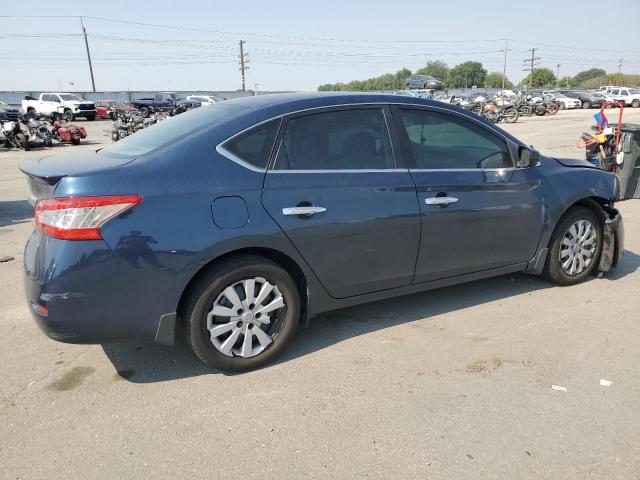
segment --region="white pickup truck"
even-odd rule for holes
[[[616,100],[620,101],[635,108],[640,107],[640,89],[634,88],[620,87],[616,87],[611,89],[607,95],[611,97]]]
[[[55,112],[63,114],[66,119],[70,121],[77,117],[84,117],[88,120],[93,121],[96,117],[96,109],[93,102],[86,101],[77,95],[69,93],[41,93],[38,100],[27,96],[22,102],[22,107],[24,112],[28,113],[32,112],[46,115]]]

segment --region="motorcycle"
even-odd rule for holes
[[[53,113],[50,117],[52,128],[51,134],[53,139],[57,140],[59,142],[69,142],[75,145],[79,145],[81,140],[87,137],[86,131],[83,127],[79,127],[69,123],[58,113]]]
[[[29,151],[31,147],[28,141],[28,136],[23,131],[19,121],[8,121],[3,123],[2,124],[2,131],[4,139],[4,146],[7,148],[17,148]]]
[[[44,145],[50,148],[53,144],[53,141],[51,132],[45,124],[38,121],[35,117],[35,115],[25,114],[20,117],[19,120],[23,127],[23,131],[28,135],[28,142],[36,146],[40,146]]]

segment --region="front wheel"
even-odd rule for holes
[[[507,123],[516,123],[519,117],[519,113],[517,109],[513,108],[509,108],[504,111],[502,115],[502,119]]]
[[[591,108],[591,102],[587,101],[584,101],[582,104],[582,108],[584,109],[588,109]]]
[[[640,99],[634,99],[631,104],[632,107],[635,108],[639,108],[640,106]]]
[[[298,288],[290,275],[277,264],[263,257],[249,255],[231,258],[213,267],[194,285],[180,314],[185,323],[186,338],[197,356],[209,366],[225,371],[240,371],[258,368],[273,360],[281,352],[292,337],[299,323],[300,303]]]
[[[150,113],[150,109],[147,107],[143,107],[145,106],[141,107],[139,111],[140,115],[141,115],[146,118],[149,117]]]
[[[554,283],[561,285],[571,285],[583,281],[594,269],[599,259],[602,246],[602,228],[600,220],[593,211],[583,207],[574,207],[565,214],[556,227],[551,239],[549,250],[543,272],[543,276]]]
[[[548,105],[546,112],[549,115],[554,115],[558,112],[559,108],[557,104],[553,103],[552,103]]]

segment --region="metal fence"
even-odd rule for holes
[[[129,103],[134,99],[152,96],[159,91],[101,91],[99,92],[67,92],[76,94],[89,101],[108,100],[114,100],[120,103]],[[223,99],[230,99],[253,95],[257,93],[250,91],[180,91],[175,93],[182,95],[213,95]],[[36,98],[43,92],[39,91],[0,91],[0,100],[8,104],[13,105],[20,106],[22,101],[27,95]],[[259,95],[270,93],[279,93],[277,92],[260,92]]]

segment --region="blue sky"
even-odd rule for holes
[[[245,40],[250,60],[246,87],[264,90],[315,90],[319,84],[367,78],[406,67],[415,70],[430,60],[441,59],[452,65],[468,60],[480,60],[489,71],[502,71],[504,38],[510,39],[506,75],[515,82],[523,77],[522,61],[530,47],[537,47],[542,66],[555,70],[560,62],[560,75],[574,74],[589,67],[599,67],[612,72],[618,70],[618,59],[623,57],[622,72],[640,74],[640,29],[631,24],[640,18],[640,0],[620,0],[604,8],[602,1],[578,0],[557,2],[537,1],[533,7],[517,1],[413,1],[392,2],[360,1],[245,1],[241,2],[142,0],[135,1],[77,2],[62,8],[59,2],[30,1],[27,9],[19,2],[1,0],[0,15],[83,15],[175,27],[165,28],[87,18],[83,21],[88,32],[97,90],[235,90],[241,85],[237,62],[239,39]],[[0,90],[87,90],[91,87],[79,18],[0,18],[0,70]],[[622,21],[609,20],[613,14]]]

